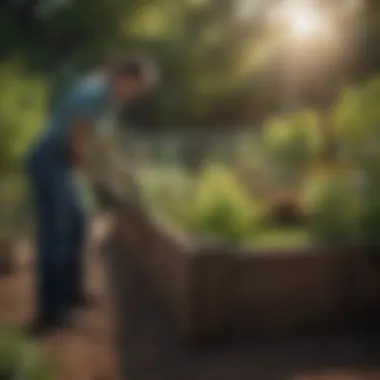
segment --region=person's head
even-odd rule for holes
[[[143,55],[138,54],[127,54],[119,56],[112,62],[110,67],[111,87],[112,96],[116,98],[119,101],[132,101],[137,99],[145,94],[150,92],[157,83],[159,79],[158,69],[154,61]]]

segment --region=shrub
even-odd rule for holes
[[[311,111],[306,110],[296,114],[272,119],[265,124],[263,134],[263,142],[266,153],[269,160],[276,169],[278,174],[283,175],[282,181],[297,180],[302,173],[316,160],[323,146],[323,140],[320,132],[317,114]]]
[[[361,231],[360,238],[362,243],[369,246],[376,247],[380,247],[379,231],[380,233],[380,197],[371,198],[365,200],[365,205],[362,219],[361,224]]]
[[[190,206],[192,210],[190,218],[192,230],[200,235],[217,236],[222,238],[231,242],[240,242],[251,237],[257,232],[260,224],[263,210],[259,203],[251,200],[233,174],[223,167],[212,165],[205,169],[198,181],[197,187],[194,197],[194,204]]]
[[[250,194],[261,197],[266,194],[269,183],[269,177],[268,179],[269,170],[266,157],[265,156],[261,145],[257,138],[247,138],[239,144],[239,149],[233,162],[233,168],[234,172],[241,181],[246,187]]]
[[[38,347],[27,340],[20,333],[9,330],[0,331],[0,377],[10,379],[17,378],[39,380],[48,380],[53,378],[52,365],[46,361]]]
[[[362,190],[363,208],[363,214],[360,222],[361,230],[360,240],[366,245],[378,247],[380,242],[379,236],[380,228],[380,179],[379,175],[365,171],[364,174]]]
[[[363,207],[360,223],[360,238],[362,243],[372,245],[378,245],[378,237],[380,221],[380,143],[380,109],[378,105],[380,101],[380,77],[378,76],[357,87],[347,88],[342,94],[340,98],[332,110],[331,117],[333,129],[335,133],[335,137],[340,151],[339,157],[342,162],[357,168],[363,173],[363,185],[362,189]]]
[[[359,87],[353,88],[348,88],[342,92],[341,96],[331,112],[331,122],[340,153],[340,158],[343,162],[358,167],[370,169],[375,166],[379,169],[380,157],[380,110],[378,106],[380,99],[380,77],[371,80]]]
[[[361,220],[363,213],[363,204],[360,194],[360,190],[357,185],[356,173],[339,172],[332,170],[321,173],[307,180],[302,192],[300,202],[302,206],[310,224],[310,231],[314,240],[319,243],[326,244],[341,244],[358,242],[360,231]]]
[[[193,192],[193,182],[192,177],[188,175],[179,168],[166,169],[160,168],[150,169],[141,170],[137,178],[138,186],[142,200],[146,204],[149,209],[164,215],[169,218],[172,222],[186,227],[189,223],[189,206],[191,207]]]
[[[20,169],[20,159],[22,159],[28,147],[35,137],[36,132],[41,128],[46,109],[48,99],[49,87],[46,81],[42,78],[35,76],[31,76],[25,69],[20,60],[1,61],[0,68],[0,81],[1,85],[0,98],[0,171],[1,175],[7,174]]]

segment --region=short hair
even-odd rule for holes
[[[159,80],[159,71],[155,61],[146,55],[141,53],[127,54],[123,53],[116,56],[111,62],[111,74],[115,77],[130,77],[145,82],[149,86],[154,86]]]

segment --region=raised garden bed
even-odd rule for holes
[[[222,342],[227,344],[219,344],[205,347],[189,346],[178,340],[178,335],[158,297],[154,294],[138,264],[131,255],[125,254],[125,250],[111,245],[107,251],[107,264],[110,285],[116,308],[116,320],[120,366],[126,378],[133,380],[155,380],[159,379],[174,380],[241,380],[264,379],[270,380],[289,379],[330,379],[338,377],[354,379],[379,378],[380,339],[375,329],[369,329],[364,335],[362,331],[356,332],[351,328],[325,334],[316,334],[274,339],[252,339],[248,342]]]
[[[118,201],[108,194],[108,199],[114,202],[115,218],[115,229],[113,238],[122,249],[126,258],[126,263],[131,260],[136,263],[151,290],[167,311],[178,332],[184,339],[196,342],[231,336],[236,337],[286,335],[294,332],[327,330],[359,322],[377,311],[380,298],[380,269],[373,261],[373,251],[356,248],[321,248],[304,245],[297,248],[290,246],[282,248],[258,246],[244,249],[213,243],[196,243],[173,232],[130,203]]]

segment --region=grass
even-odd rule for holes
[[[47,362],[38,346],[33,342],[29,340],[21,333],[19,331],[3,328],[0,332],[0,377],[9,378],[18,378],[28,380],[53,380],[51,364]]]
[[[269,228],[265,229],[251,240],[249,245],[255,248],[260,249],[273,249],[277,248],[286,249],[291,249],[306,248],[312,245],[312,241],[310,233],[304,228]]]

